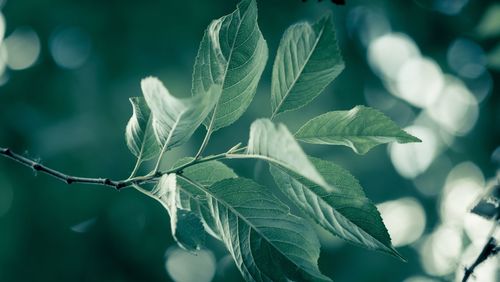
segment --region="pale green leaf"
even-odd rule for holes
[[[137,157],[139,161],[144,161],[153,158],[158,154],[160,149],[158,143],[156,142],[154,133],[152,127],[152,119],[150,110],[143,97],[134,97],[129,99],[132,105],[133,111],[132,115],[126,127],[126,139],[127,145],[131,152]]]
[[[299,141],[313,144],[342,145],[350,147],[358,154],[365,154],[372,148],[378,145],[391,142],[407,143],[412,142],[421,142],[419,139],[407,133],[403,130],[395,123],[381,112],[374,109],[362,106],[358,106],[348,111],[335,111],[326,113],[310,120],[298,130],[295,136]]]
[[[307,156],[284,124],[275,124],[268,119],[258,119],[251,124],[250,135],[248,145],[245,154],[229,154],[228,158],[252,158],[261,159],[295,172],[305,177],[315,183],[322,186],[331,191],[336,189],[327,183],[309,160]]]
[[[273,117],[280,113],[297,109],[302,107],[310,102],[316,97],[341,73],[344,68],[344,63],[337,43],[331,13],[313,24],[305,22],[296,24],[288,28],[283,37],[280,44],[273,67],[271,101],[272,112]]]
[[[402,258],[392,246],[390,237],[379,213],[376,207],[365,195],[358,181],[346,170],[333,163],[319,159],[310,157],[311,161],[329,184],[337,188],[340,192],[329,192],[322,187],[293,172],[271,165],[270,171],[278,186],[285,195],[315,221],[328,231],[352,243],[371,249],[388,253],[397,257]]]
[[[204,123],[208,129],[212,120],[213,124],[212,129],[214,131],[232,124],[245,112],[252,100],[268,57],[268,51],[267,44],[262,35],[257,23],[257,6],[255,0],[242,0],[234,12],[212,22],[207,29],[201,42],[194,67],[192,95],[197,96],[202,95],[214,84],[223,85],[222,94],[214,110]]]
[[[170,94],[161,81],[153,77],[149,77],[142,80],[141,85],[142,91],[153,117],[153,129],[157,139],[163,149],[166,146],[171,149],[182,144],[188,140],[214,107],[220,95],[220,87],[214,84],[205,94],[190,98],[184,99],[176,98]]]
[[[182,208],[193,212],[201,218],[207,232],[213,236],[219,238],[215,221],[211,213],[208,202],[209,196],[204,192],[185,181],[181,178],[178,178],[178,182],[182,189],[179,190],[179,203]],[[209,161],[211,162],[202,163],[191,166],[183,170],[182,176],[183,175],[191,179],[204,186],[209,186],[221,180],[231,178],[236,178],[237,176],[232,169],[228,167],[224,164],[218,161]],[[193,158],[185,158],[178,161],[173,167],[177,167],[190,161]]]
[[[245,280],[250,281],[332,281],[327,277],[321,274],[317,266],[320,244],[313,229],[302,219],[290,214],[288,207],[282,203],[265,188],[248,179],[238,178],[221,180],[208,188],[198,185],[197,187],[211,196],[209,203],[217,224],[219,234],[235,261]]]
[[[205,241],[206,234],[200,218],[194,213],[187,209],[183,209],[180,202],[179,192],[179,188],[177,184],[177,179],[175,174],[165,174],[160,179],[156,187],[152,192],[152,194],[167,210],[170,216],[172,235],[179,245],[189,251],[199,250]]]

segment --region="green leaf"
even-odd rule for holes
[[[370,108],[362,106],[358,106],[348,111],[337,111],[329,112],[312,119],[300,128],[294,136],[300,141],[313,144],[342,145],[350,147],[358,154],[365,154],[372,148],[378,145],[391,142],[407,143],[412,142],[421,142],[421,140],[407,133],[401,129],[391,120],[380,111]]]
[[[201,218],[207,232],[216,238],[220,238],[217,231],[216,223],[211,213],[208,201],[209,197],[207,194],[196,187],[180,178],[178,178],[178,182],[182,188],[179,191],[179,203],[182,208],[193,212]],[[237,177],[233,170],[222,163],[218,161],[211,161],[209,162],[197,164],[184,169],[182,174],[192,180],[204,186],[210,186],[215,183],[224,179],[233,178]],[[192,158],[185,158],[178,161],[174,166],[175,168],[192,160]]]
[[[158,143],[156,142],[154,133],[152,127],[152,119],[151,112],[143,97],[134,97],[129,99],[132,105],[133,113],[126,127],[126,139],[127,145],[131,152],[141,161],[149,160],[158,154],[160,149]]]
[[[349,172],[337,165],[320,159],[310,157],[311,161],[329,184],[337,188],[340,192],[329,192],[322,187],[295,173],[275,166],[270,166],[270,171],[277,185],[286,196],[316,222],[328,231],[350,242],[370,249],[382,251],[401,258],[392,246],[389,234],[376,207],[365,195],[359,183]]]
[[[262,35],[257,23],[257,6],[255,0],[242,0],[234,12],[212,22],[207,29],[201,42],[194,67],[192,95],[197,96],[202,95],[214,84],[223,85],[222,94],[214,110],[204,123],[208,129],[213,121],[212,130],[214,131],[232,124],[245,112],[252,100],[268,57],[268,51],[267,44]]]
[[[206,236],[202,223],[197,215],[189,210],[182,208],[179,198],[179,188],[177,184],[176,174],[165,174],[160,179],[156,187],[152,192],[153,196],[166,208],[170,216],[172,234],[179,246],[189,251],[199,250],[202,245],[204,244]]]
[[[274,64],[272,78],[271,104],[273,117],[281,113],[301,108],[310,102],[316,97],[341,73],[344,68],[344,63],[339,49],[337,44],[331,13],[313,24],[305,22],[293,25],[287,29],[281,41]]]
[[[229,154],[227,158],[252,158],[261,159],[295,172],[317,184],[322,186],[331,191],[337,190],[328,184],[310,161],[292,135],[288,130],[284,124],[275,124],[268,119],[258,119],[252,123],[250,131],[250,136],[246,153],[244,154]]]
[[[211,86],[207,92],[202,95],[186,99],[180,99],[172,96],[159,79],[153,77],[149,77],[141,81],[141,87],[147,104],[151,110],[153,118],[153,129],[157,139],[163,149],[167,146],[171,149],[182,144],[188,140],[214,107],[220,94],[220,88],[216,85]]]
[[[245,280],[250,281],[332,281],[327,277],[321,274],[317,266],[320,244],[313,230],[304,220],[290,214],[288,207],[282,203],[265,188],[248,179],[236,178],[222,180],[208,188],[198,185],[199,189],[207,192],[211,197],[210,206],[217,223],[219,233],[223,241],[235,260]]]

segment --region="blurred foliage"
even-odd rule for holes
[[[232,11],[237,1],[161,1],[157,0],[131,1],[4,0],[2,11],[6,25],[5,38],[20,27],[30,26],[39,36],[41,52],[35,64],[26,70],[8,70],[0,81],[0,144],[33,158],[41,158],[41,162],[70,174],[85,176],[102,176],[118,179],[126,178],[134,164],[134,157],[128,152],[124,139],[124,129],[131,112],[128,97],[140,95],[140,79],[149,75],[158,76],[176,96],[188,96],[190,92],[192,65],[204,30],[211,20]],[[173,244],[167,213],[160,204],[132,190],[115,191],[101,187],[67,185],[43,175],[35,177],[34,172],[2,158],[0,162],[0,281],[171,281],[165,267],[167,251]],[[327,10],[333,11],[346,69],[324,94],[293,117],[285,114],[281,117],[293,130],[317,114],[330,110],[345,110],[359,104],[367,104],[364,94],[366,87],[383,88],[379,79],[371,70],[366,59],[366,49],[357,38],[358,29],[347,29],[352,10],[361,7],[382,11],[394,31],[402,32],[413,38],[425,56],[434,59],[445,72],[453,73],[446,60],[447,48],[457,37],[473,40],[485,50],[498,52],[498,36],[484,36],[485,30],[499,31],[495,23],[481,21],[483,15],[494,1],[456,1],[465,3],[458,12],[436,4],[455,1],[348,1],[346,6],[337,6],[325,1],[263,0],[259,2],[259,24],[270,50],[272,61],[282,34],[291,23],[306,19],[315,19]],[[416,198],[424,208],[426,217],[425,233],[430,233],[440,222],[438,207],[445,179],[452,166],[466,160],[475,163],[486,177],[494,176],[497,170],[490,157],[500,142],[500,98],[498,94],[499,71],[491,69],[493,87],[480,106],[479,118],[474,128],[465,136],[456,138],[443,154],[447,157],[440,163],[434,162],[427,172],[431,180],[426,184],[437,188],[431,196],[418,192],[412,180],[402,178],[394,168],[385,148],[379,146],[361,158],[345,148],[303,146],[313,155],[334,161],[350,170],[358,177],[368,196],[377,203],[407,197]],[[411,276],[426,275],[420,259],[419,242],[398,249],[409,262],[402,263],[390,257],[342,243],[332,237],[324,235],[320,269],[336,281],[401,281]],[[207,153],[247,140],[250,122],[255,118],[269,116],[271,109],[269,102],[271,67],[267,66],[255,98],[247,114],[228,130],[220,130],[213,137]],[[83,63],[74,69],[60,66],[49,48],[57,30],[76,27],[90,43],[89,55]],[[218,261],[215,281],[237,281],[241,279],[235,267],[229,261],[221,244],[213,240],[208,243]],[[263,163],[230,161],[240,174],[273,188],[271,178]],[[407,105],[404,112],[386,112],[402,126],[408,126],[420,110]],[[174,151],[171,158],[195,153],[205,133],[200,128],[188,145]]]

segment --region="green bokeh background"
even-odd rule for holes
[[[135,162],[124,141],[124,129],[131,113],[128,97],[140,95],[140,79],[150,75],[158,76],[176,96],[189,96],[192,66],[203,31],[211,20],[231,12],[237,1],[210,0],[174,1],[147,0],[141,1],[116,1],[8,0],[2,10],[7,23],[6,36],[19,26],[31,26],[40,36],[42,49],[37,63],[29,69],[9,72],[9,81],[0,88],[0,144],[69,174],[93,177],[126,178]],[[79,185],[68,185],[2,158],[0,163],[0,203],[7,209],[0,216],[0,281],[171,281],[165,269],[165,252],[173,245],[167,213],[158,203],[129,188],[119,192],[109,188]],[[247,140],[249,126],[254,118],[270,116],[269,93],[272,61],[283,31],[291,24],[304,19],[313,20],[328,10],[332,10],[346,67],[345,71],[319,98],[302,110],[284,115],[280,119],[293,129],[312,117],[329,110],[348,109],[359,104],[367,104],[363,94],[366,85],[380,85],[380,81],[367,64],[365,49],[347,29],[347,16],[352,9],[362,5],[382,10],[387,16],[394,30],[403,32],[412,37],[425,55],[433,58],[447,73],[446,49],[456,37],[474,38],[474,31],[482,15],[492,1],[470,1],[460,14],[450,16],[426,8],[426,1],[350,1],[347,6],[335,6],[328,1],[264,0],[259,2],[259,24],[270,50],[270,59],[254,100],[245,116],[230,127],[215,133],[206,153],[215,153]],[[408,196],[418,198],[426,210],[427,220],[426,231],[431,231],[437,223],[437,197],[425,197],[417,191],[411,181],[399,176],[389,159],[386,146],[377,147],[364,156],[358,156],[347,148],[303,146],[312,155],[335,161],[347,168],[360,180],[368,196],[376,203]],[[339,242],[325,235],[320,264],[322,271],[337,281],[401,281],[412,275],[424,275],[418,252],[409,246],[398,249],[409,262],[403,263],[388,256]],[[481,104],[479,120],[473,130],[466,136],[458,138],[446,154],[453,163],[471,161],[478,165],[486,176],[494,176],[496,168],[490,157],[500,141],[500,100],[498,94],[499,71],[491,70],[493,88],[487,100]],[[74,70],[61,69],[53,60],[47,46],[52,32],[62,26],[75,26],[89,34],[92,45],[91,55],[83,66]],[[242,175],[274,188],[265,164],[255,162],[230,161],[231,165]],[[204,135],[204,129],[199,129],[188,144],[168,155],[167,166],[171,159],[195,153]],[[227,267],[216,274],[216,281],[237,281],[241,279],[233,267]],[[210,240],[209,245],[219,259],[226,255],[222,245]],[[491,49],[498,40],[481,40],[477,43],[486,50]],[[83,232],[76,232],[71,228],[83,222],[89,222]],[[448,171],[438,171],[436,181],[442,181]],[[409,122],[395,118],[402,127]]]

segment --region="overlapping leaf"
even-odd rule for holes
[[[214,110],[204,123],[208,128],[213,121],[212,131],[229,125],[236,121],[245,111],[252,100],[268,57],[267,44],[262,35],[257,23],[257,6],[255,0],[243,0],[238,5],[236,10],[230,14],[214,21],[210,24],[203,37],[194,66],[192,92],[194,96],[203,95],[213,84],[222,85],[222,94]]]
[[[211,196],[210,202],[210,208],[215,219],[220,236],[234,259],[244,278],[248,281],[329,281],[331,280],[320,273],[317,264],[320,246],[313,229],[301,219],[290,214],[288,207],[282,203],[265,188],[250,180],[241,178],[221,180],[208,188],[198,185],[197,187]]]
[[[205,94],[186,99],[180,99],[172,96],[159,79],[153,77],[149,77],[141,81],[141,86],[145,100],[151,111],[153,118],[153,129],[157,139],[163,149],[167,145],[169,149],[180,145],[187,141],[213,108],[221,92],[220,87],[214,84]]]
[[[337,111],[329,112],[312,119],[300,128],[295,135],[298,141],[315,144],[338,145],[342,145],[350,147],[358,154],[364,154],[374,147],[381,144],[392,142],[406,143],[411,142],[420,142],[420,140],[401,129],[390,119],[381,112],[372,108],[361,106],[357,106],[349,111]]]
[[[252,123],[250,131],[250,136],[247,149],[245,154],[236,154],[230,155],[227,157],[240,158],[254,158],[261,159],[295,172],[330,191],[336,190],[327,183],[309,160],[288,129],[282,124],[275,124],[268,119],[258,119]]]
[[[220,238],[217,231],[217,227],[209,206],[209,202],[210,196],[198,188],[180,178],[179,177],[178,182],[182,189],[179,190],[179,203],[182,208],[193,212],[201,218],[207,232],[216,238]],[[233,170],[222,163],[217,161],[209,161],[211,162],[202,163],[191,166],[185,169],[182,174],[187,177],[195,181],[201,185],[208,187],[215,183],[224,179],[233,178],[237,177]],[[175,167],[179,166],[190,161],[192,158],[185,158],[178,161]]]
[[[315,158],[309,158],[313,164],[329,184],[337,188],[340,192],[331,192],[292,171],[287,171],[280,167],[271,166],[270,171],[278,186],[288,198],[299,207],[311,218],[331,233],[340,237],[352,243],[371,249],[388,253],[401,258],[392,246],[390,237],[376,208],[366,197],[358,181],[348,172],[342,168],[330,162]]]
[[[190,251],[199,250],[204,243],[206,234],[199,217],[193,212],[187,209],[182,208],[179,197],[179,188],[177,184],[177,179],[175,174],[169,174],[167,175],[163,175],[152,194],[167,210],[170,216],[172,235],[180,246]]]
[[[288,28],[281,41],[274,64],[273,70],[271,100],[271,105],[274,116],[280,113],[297,109],[302,107],[310,102],[316,97],[341,73],[344,68],[344,63],[337,44],[332,18],[330,14],[311,25],[306,22],[295,24]]]
[[[139,161],[144,161],[155,157],[159,152],[159,146],[155,138],[152,126],[152,118],[150,110],[143,97],[134,97],[129,99],[132,105],[133,113],[126,127],[126,139],[127,145],[131,152],[137,157]]]

